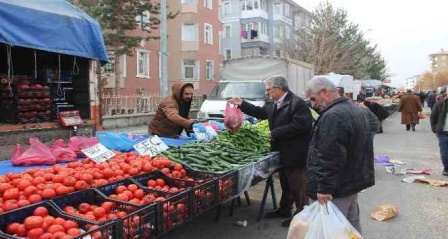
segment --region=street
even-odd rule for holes
[[[361,213],[361,221],[364,237],[368,239],[421,239],[425,238],[438,239],[447,238],[448,231],[446,224],[448,216],[445,203],[448,188],[436,188],[426,184],[414,183],[410,184],[401,182],[403,176],[388,174],[382,165],[375,165],[376,173],[376,185],[359,194],[359,201]],[[255,221],[264,187],[264,181],[249,190],[252,204],[248,208],[243,199],[243,206],[235,208],[233,217],[229,216],[229,205],[223,208],[219,222],[215,222],[216,210],[212,210],[198,217],[165,236],[166,239],[201,238],[207,239],[234,238],[242,239],[279,238],[286,238],[288,229],[280,226],[282,219],[264,219],[259,222]],[[400,124],[400,113],[395,113],[383,122],[384,133],[376,135],[375,142],[375,156],[385,156],[407,162],[407,168],[414,168],[418,169],[429,168],[433,169],[433,174],[426,177],[441,180],[448,180],[448,177],[441,176],[442,166],[440,161],[437,139],[430,129],[428,118],[421,120],[415,132],[405,130],[405,126]],[[381,204],[392,204],[399,207],[399,215],[391,220],[379,223],[370,217],[370,211]],[[248,227],[241,227],[236,225],[237,220],[248,220]],[[281,190],[277,178],[275,178],[277,197],[279,198]],[[271,199],[267,199],[266,210],[272,209]]]

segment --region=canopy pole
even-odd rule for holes
[[[160,41],[161,57],[160,55],[161,59],[160,63],[161,65],[160,90],[160,94],[162,98],[163,97],[167,96],[168,92],[168,80],[167,59],[167,0],[161,0],[161,31],[160,33],[161,37]]]

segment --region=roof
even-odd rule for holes
[[[12,45],[52,52],[82,57],[104,61],[108,60],[100,25],[97,21],[90,17],[86,13],[63,0],[0,0],[0,42]]]

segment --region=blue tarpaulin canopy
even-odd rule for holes
[[[90,17],[86,13],[63,0],[0,0],[0,42],[23,47],[82,57],[104,61],[108,60],[100,25],[97,21]]]

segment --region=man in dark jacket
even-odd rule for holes
[[[364,101],[364,105],[369,108],[369,109],[378,119],[380,123],[379,124],[378,130],[377,133],[383,133],[383,129],[382,124],[384,119],[385,120],[389,115],[389,111],[384,107],[376,102]]]
[[[443,175],[448,176],[448,119],[447,115],[448,109],[448,98],[445,98],[444,100],[436,103],[433,108],[430,118],[431,127],[432,131],[436,134],[439,141],[440,154],[442,159],[443,167],[444,165]]]
[[[306,195],[306,161],[311,131],[312,125],[312,117],[309,109],[305,101],[291,92],[288,87],[286,79],[282,76],[274,76],[266,80],[265,87],[273,102],[268,102],[262,107],[257,107],[239,98],[234,98],[228,102],[239,106],[244,113],[259,119],[268,119],[271,132],[271,146],[273,151],[279,151],[282,167],[280,170],[280,182],[282,189],[282,195],[280,203],[280,208],[265,215],[266,218],[289,218],[281,224],[287,227],[292,219],[291,209],[294,201],[297,213],[302,210],[304,206],[308,204],[308,199]]]
[[[433,91],[428,95],[427,99],[428,107],[432,109],[435,103],[436,103],[437,93],[436,95],[435,91]]]
[[[321,115],[314,127],[312,139],[310,143],[307,171],[308,175],[308,195],[319,203],[324,204],[331,200],[347,218],[354,227],[361,233],[357,193],[369,187],[374,185],[373,143],[369,135],[369,124],[367,115],[363,109],[354,104],[344,97],[340,97],[334,84],[325,77],[318,77],[307,83],[307,93],[308,97],[314,96],[318,105],[322,108]]]

